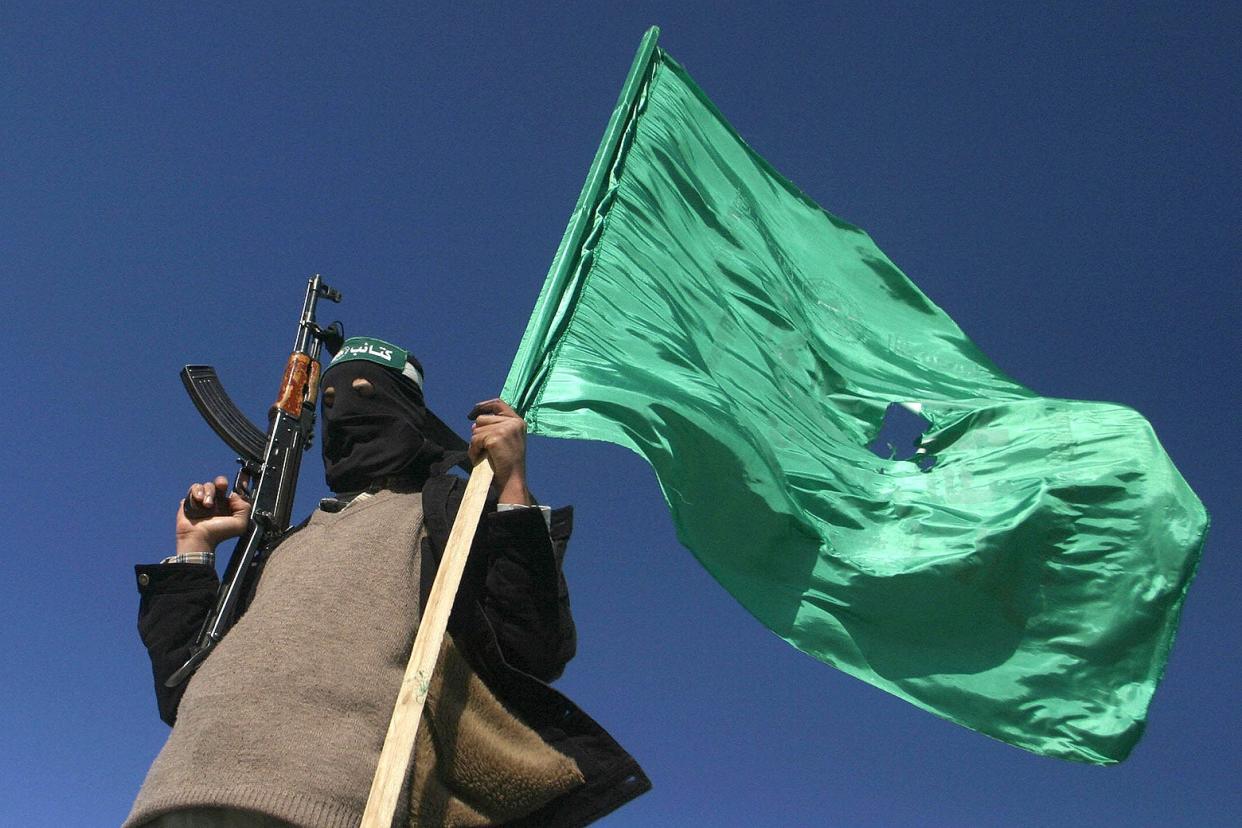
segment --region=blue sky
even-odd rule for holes
[[[105,826],[119,823],[163,739],[136,630],[132,564],[169,554],[175,503],[189,482],[232,468],[232,456],[199,419],[175,376],[184,362],[215,363],[236,401],[258,420],[274,394],[307,276],[319,271],[346,296],[338,309],[348,331],[392,338],[421,356],[433,408],[464,431],[471,403],[497,394],[639,39],[649,24],[751,145],[828,210],[860,226],[1010,375],[1045,395],[1124,402],[1146,415],[1214,522],[1145,738],[1124,765],[1095,769],[1030,755],[938,719],[796,652],[754,622],[679,546],[650,469],[616,446],[532,439],[531,484],[544,501],[577,505],[577,528],[568,563],[581,649],[560,685],[642,761],[656,789],[603,822],[609,826],[996,825],[1231,825],[1242,807],[1239,688],[1239,488],[1232,462],[1239,401],[1239,41],[1242,13],[1227,4],[648,4],[210,4],[10,4],[0,8],[0,257],[10,352],[2,417],[10,470],[0,520],[8,551],[0,592],[0,729],[0,824]],[[306,461],[298,512],[307,511],[324,489],[317,461]]]

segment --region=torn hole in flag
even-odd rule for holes
[[[937,459],[926,450],[925,435],[932,424],[922,416],[922,405],[918,402],[894,402],[887,406],[879,432],[866,447],[877,456],[886,460],[909,461],[916,462],[923,471],[930,471]]]

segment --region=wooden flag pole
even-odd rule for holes
[[[490,462],[485,455],[473,468],[452,528],[418,629],[373,780],[360,828],[391,828],[396,807],[412,758],[417,730],[452,608],[494,473]]]

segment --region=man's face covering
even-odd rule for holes
[[[385,367],[365,360],[341,362],[324,373],[321,384],[324,389],[322,450],[327,484],[335,492],[359,491],[380,478],[402,475],[425,480],[430,466],[443,457],[445,450],[423,436],[427,415],[421,390],[413,382]]]

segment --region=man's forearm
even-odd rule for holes
[[[556,679],[574,653],[576,637],[558,552],[567,540],[570,523],[568,510],[553,511],[541,506],[543,521],[534,521],[529,509],[501,510],[487,518],[486,525],[488,567],[484,587],[479,599],[507,659],[515,666],[545,681]]]
[[[499,493],[499,502],[503,504],[510,504],[527,506],[534,505],[535,501],[526,483],[524,474],[514,472],[505,482]]]
[[[136,565],[135,570],[140,599],[138,618],[138,629],[151,661],[156,696],[161,718],[170,725],[175,721],[176,711],[186,683],[172,689],[164,687],[164,681],[183,664],[206,616],[215,601],[219,578],[212,566],[194,563]]]

